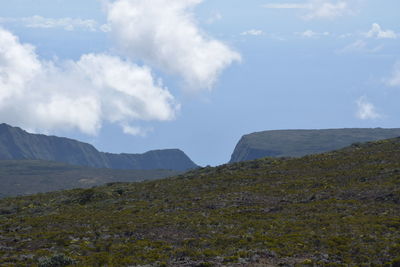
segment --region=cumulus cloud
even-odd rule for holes
[[[382,30],[381,26],[379,24],[375,23],[373,23],[371,28],[370,31],[365,34],[366,37],[370,38],[387,39],[387,38],[391,39],[395,39],[399,36],[394,31],[390,30]]]
[[[241,33],[241,35],[246,35],[259,36],[264,34],[265,33],[261,30],[252,29]]]
[[[102,25],[93,20],[65,18],[54,19],[38,16],[22,18],[0,18],[0,23],[11,22],[34,28],[61,28],[67,30],[81,30],[109,32],[118,43],[113,52],[124,56],[124,58],[106,53],[82,55],[79,60],[42,60],[36,53],[33,45],[21,43],[17,37],[0,26],[0,120],[32,131],[43,132],[51,132],[62,129],[76,129],[87,134],[96,134],[105,122],[113,123],[119,125],[125,134],[144,135],[153,129],[137,127],[139,121],[164,121],[174,119],[180,107],[172,95],[160,80],[155,79],[150,68],[132,63],[138,61],[172,74],[182,77],[186,88],[193,90],[211,89],[224,69],[236,61],[241,61],[241,55],[222,42],[209,36],[199,28],[191,10],[203,0],[117,0],[104,3],[107,14],[107,23]],[[222,17],[217,13],[216,19]]]
[[[265,8],[280,9],[303,9],[307,11],[302,17],[307,20],[316,19],[330,19],[350,14],[354,14],[352,0],[342,0],[338,1],[326,0],[310,0],[304,3],[278,3],[268,4],[264,5]]]
[[[206,88],[210,89],[215,83],[221,72],[232,63],[241,59],[240,55],[222,42],[209,36],[199,28],[192,13],[193,8],[202,2],[202,0],[117,0],[106,5],[107,16],[111,31],[125,55],[134,60],[142,60],[148,64],[159,68],[169,73],[182,77],[185,83],[185,88],[195,90]]]
[[[386,81],[386,84],[390,86],[400,86],[400,62],[397,62],[393,68],[392,74],[390,78]]]
[[[362,120],[375,119],[381,118],[381,116],[377,111],[374,105],[368,101],[366,97],[364,96],[362,96],[356,101],[357,107],[356,117]]]
[[[56,28],[60,28],[69,31],[77,30],[98,31],[98,30],[103,31],[103,25],[99,25],[95,20],[90,19],[72,18],[68,17],[62,18],[48,18],[36,15],[36,16],[17,18],[6,18],[4,17],[0,18],[0,22],[4,24],[9,23],[20,25],[30,28],[43,28],[47,29]]]
[[[162,121],[173,119],[179,107],[170,93],[161,83],[155,81],[149,68],[136,65],[131,62],[106,54],[85,54],[77,61],[66,61],[62,62],[46,61],[39,59],[33,46],[28,44],[22,44],[17,37],[10,32],[0,28],[0,121],[20,126],[35,131],[50,132],[56,129],[77,129],[84,133],[91,134],[96,134],[104,121],[119,124],[127,133],[136,134],[132,129],[126,127],[139,120],[158,120]]]

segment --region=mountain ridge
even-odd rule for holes
[[[374,141],[396,137],[400,136],[400,128],[394,128],[388,129],[382,128],[340,128],[336,129],[309,129],[279,130],[262,131],[249,134],[243,135],[237,144],[231,156],[230,163],[251,160],[264,157],[299,157],[312,154],[322,153],[339,149],[351,145],[352,143]]]
[[[93,145],[64,137],[53,136],[49,136],[41,134],[32,134],[18,127],[13,127],[3,122],[0,126],[0,160],[43,160],[61,162],[74,165],[93,167],[98,168],[150,170],[153,169],[168,169],[182,171],[199,167],[180,149],[172,149],[154,150],[141,154],[130,154],[126,153],[116,154],[98,151]]]

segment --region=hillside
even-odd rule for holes
[[[316,154],[335,150],[343,148],[357,142],[364,142],[380,140],[392,138],[400,136],[400,129],[364,128],[335,129],[315,130],[279,130],[258,132],[246,135],[242,137],[236,146],[229,162],[238,162],[256,159],[266,157],[300,157],[305,155]]]
[[[290,159],[277,159],[271,158],[225,165],[214,168],[204,168],[168,179],[138,183],[119,183],[91,189],[66,191],[0,200],[0,266],[27,265],[51,266],[52,262],[76,263],[80,266],[135,266],[147,264],[154,266],[294,266],[380,266],[399,266],[400,238],[400,138],[352,146],[335,152]]]
[[[0,124],[0,160],[40,160],[61,162],[74,165],[86,166],[100,168],[123,169],[149,170],[158,169],[168,169],[182,171],[198,167],[185,153],[178,149],[170,149],[149,151],[143,154],[115,154],[99,152],[96,148],[89,144],[70,139],[53,136],[49,136],[29,133],[17,127],[12,127],[6,124]]]
[[[14,161],[0,160],[0,198],[13,196],[24,195],[61,190],[76,188],[86,188],[113,182],[133,182],[163,178],[179,174],[179,171],[165,170],[124,170],[102,169],[93,168],[69,165],[63,163],[51,162],[36,160],[20,160]]]

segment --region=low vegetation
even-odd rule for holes
[[[114,183],[90,189],[79,189],[14,198],[0,200],[0,266],[49,266],[44,264],[53,260],[80,266],[137,266],[149,264],[153,266],[314,266],[400,266],[400,138],[350,146],[340,151],[291,159],[277,159],[269,158],[220,166],[215,168],[204,168],[168,179],[137,183]]]

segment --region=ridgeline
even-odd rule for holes
[[[312,130],[278,130],[257,132],[243,136],[236,146],[231,158],[230,162],[238,162],[256,159],[266,157],[299,157],[312,154],[316,154],[335,150],[343,148],[357,142],[363,142],[374,141],[398,137],[400,136],[400,129],[366,128],[349,128],[345,129],[334,129]]]
[[[85,166],[99,168],[121,169],[152,170],[163,169],[167,170],[184,171],[198,167],[183,151],[176,149],[153,150],[142,154],[116,154],[100,152],[94,147],[89,144],[66,138],[29,133],[17,127],[12,127],[6,124],[0,124],[0,160],[39,160],[60,162],[73,165]]]

